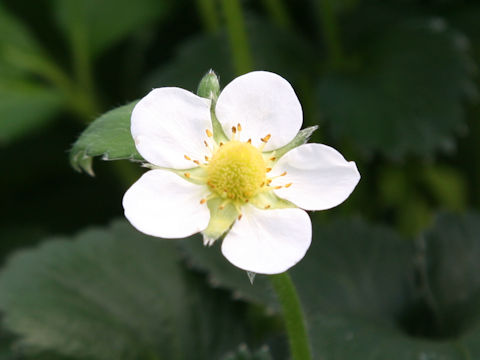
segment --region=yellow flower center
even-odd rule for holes
[[[246,202],[257,193],[260,188],[265,185],[267,169],[261,151],[247,142],[245,143],[233,140],[222,145],[215,153],[208,163],[207,172],[207,183],[211,190],[220,197],[234,201]]]

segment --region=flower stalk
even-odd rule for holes
[[[312,359],[309,339],[304,315],[299,298],[294,285],[288,273],[285,272],[280,274],[271,275],[270,278],[281,305],[286,328],[288,336],[292,359],[295,360],[308,360]]]
[[[229,36],[233,57],[235,72],[239,75],[249,72],[253,69],[253,61],[249,47],[245,23],[240,2],[239,0],[222,0],[221,2]]]

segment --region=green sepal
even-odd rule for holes
[[[201,80],[198,86],[197,91],[197,95],[204,98],[211,99],[213,103],[217,101],[220,91],[220,86],[218,78],[214,71],[210,70]]]
[[[220,198],[216,198],[208,201],[207,205],[210,211],[210,219],[209,223],[207,227],[202,233],[204,237],[204,243],[212,242],[218,239],[228,231],[231,227],[234,222],[237,218],[239,214],[238,210],[232,202],[227,203],[223,209],[219,208],[223,201],[224,200]]]
[[[199,185],[205,185],[207,176],[205,168],[199,167],[192,168],[188,169],[178,169],[162,168],[154,166],[148,166],[149,168],[154,169],[163,169],[171,171],[183,178],[185,180],[194,184]],[[191,175],[189,177],[185,176],[186,172],[187,173]]]
[[[214,104],[212,101],[211,113],[212,125],[213,133],[213,137],[217,144],[220,144],[220,142],[228,142],[229,140],[227,136],[226,136],[222,126],[218,120],[215,113],[214,108]]]
[[[315,125],[304,129],[298,132],[294,139],[287,144],[280,148],[273,151],[263,153],[264,157],[269,159],[273,155],[276,159],[274,163],[280,159],[284,154],[293,149],[308,142],[309,139],[315,130],[319,129],[317,125]]]
[[[278,209],[293,208],[297,208],[297,206],[287,200],[283,199],[279,197],[272,191],[266,191],[258,194],[251,199],[250,198],[250,203],[258,208],[263,209],[267,207],[270,209]]]

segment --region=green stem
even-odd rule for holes
[[[263,0],[264,5],[267,10],[275,23],[279,26],[285,28],[290,28],[292,24],[287,11],[282,1],[283,0]]]
[[[326,44],[329,56],[329,60],[330,64],[334,67],[340,67],[343,63],[343,52],[339,34],[338,25],[336,15],[332,5],[332,0],[318,0],[317,5],[317,11],[318,11],[322,26],[321,30]]]
[[[226,22],[230,43],[232,49],[235,72],[239,75],[249,72],[253,69],[253,63],[247,37],[247,34],[241,6],[239,0],[221,0],[223,12]]]
[[[206,30],[212,33],[216,32],[220,27],[217,9],[215,2],[215,0],[197,0],[197,7],[200,13],[202,21]]]
[[[298,296],[294,285],[288,273],[287,272],[280,274],[270,276],[274,288],[281,304],[290,346],[292,358],[294,360],[311,360],[312,358],[304,316]]]

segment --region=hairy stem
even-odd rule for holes
[[[308,335],[304,316],[300,301],[294,285],[288,273],[286,272],[281,274],[273,275],[270,278],[281,305],[291,351],[292,360],[311,360],[312,358]]]

